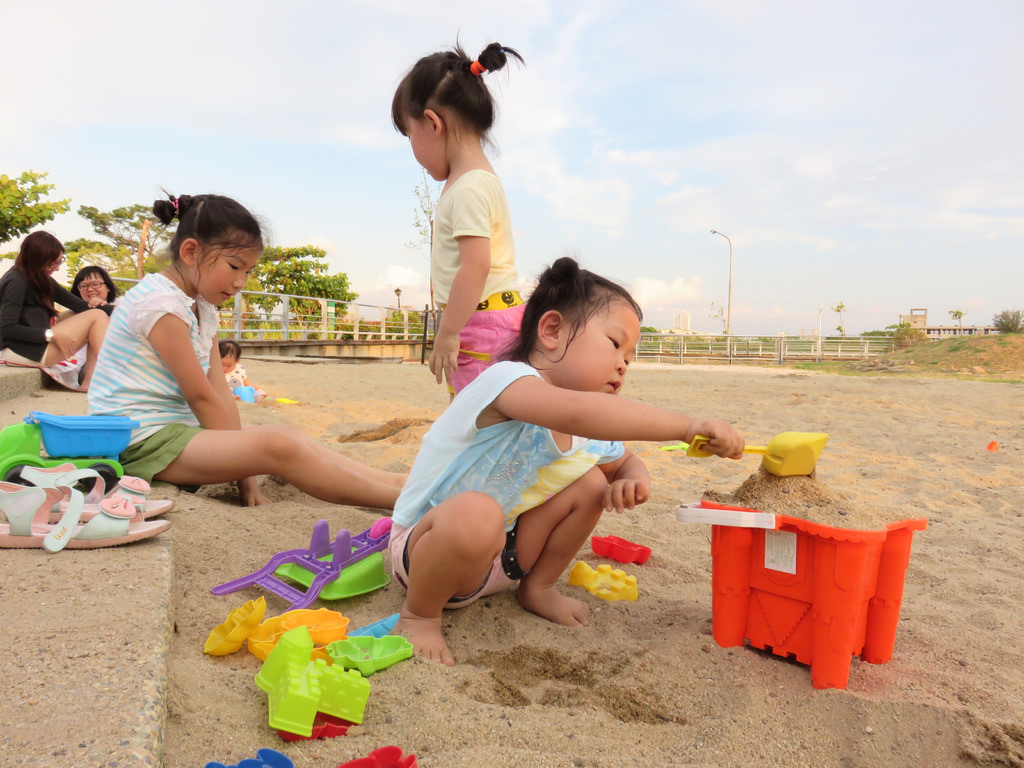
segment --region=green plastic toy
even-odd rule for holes
[[[356,669],[346,670],[339,665],[330,667],[324,660],[310,658],[315,644],[307,627],[301,625],[283,634],[255,677],[256,685],[269,694],[269,725],[273,728],[302,736],[311,736],[316,713],[320,712],[358,724],[362,722],[370,691],[370,684]]]

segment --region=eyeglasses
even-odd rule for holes
[[[79,283],[79,290],[89,290],[102,288],[106,288],[106,283],[101,280],[97,280],[93,281],[83,281]]]
[[[53,269],[57,269],[63,265],[66,257],[62,256],[50,264],[49,268]]]

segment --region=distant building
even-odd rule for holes
[[[691,316],[689,312],[685,311],[679,311],[674,316],[674,320],[673,331],[690,332],[691,328]]]
[[[928,310],[924,308],[910,308],[910,314],[900,314],[900,323],[908,325],[912,328],[922,330],[929,339],[937,340],[959,336],[972,336],[996,334],[998,332],[994,326],[987,326],[979,327],[975,326],[945,325],[928,325]]]

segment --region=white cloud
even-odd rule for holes
[[[646,314],[651,313],[676,312],[701,299],[699,278],[677,278],[671,281],[656,278],[638,277],[633,280],[631,292],[634,298]]]

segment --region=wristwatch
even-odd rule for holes
[[[52,329],[48,328],[44,331],[44,336],[47,343],[52,342],[54,338],[54,334]]]

